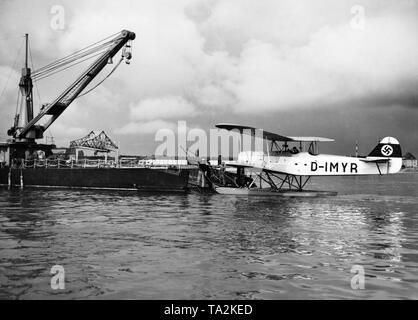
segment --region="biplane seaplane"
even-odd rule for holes
[[[255,138],[258,131],[263,143],[262,151],[241,150],[236,161],[225,162],[226,167],[236,168],[236,174],[230,176],[225,170],[218,183],[212,181],[213,189],[218,193],[224,194],[263,195],[303,196],[336,195],[335,191],[313,191],[305,190],[305,186],[313,176],[343,176],[366,175],[384,175],[397,173],[401,169],[402,163],[401,147],[397,139],[390,137],[383,138],[370,153],[367,157],[344,156],[325,154],[320,154],[318,150],[318,143],[335,141],[333,139],[321,137],[307,137],[285,136],[247,126],[231,124],[217,124],[216,128],[228,130],[238,130],[242,141],[244,130],[249,133]]]

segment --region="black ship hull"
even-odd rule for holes
[[[181,192],[187,190],[189,171],[188,169],[162,169],[140,168],[24,168],[24,169],[4,167],[0,169],[0,185],[26,187],[54,187],[75,188],[98,189],[132,190]]]

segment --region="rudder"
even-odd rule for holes
[[[374,157],[395,158],[402,158],[402,154],[401,147],[397,139],[396,139],[392,137],[384,137],[379,143],[371,152],[368,156],[369,157]]]

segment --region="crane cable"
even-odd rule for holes
[[[82,51],[86,50],[89,48],[99,44],[100,43],[108,39],[113,37],[119,33],[116,33],[112,35],[107,37],[88,46],[82,49],[76,51],[71,54],[57,60],[43,67],[42,67],[38,70],[36,70],[36,72],[50,67],[54,65],[70,58],[77,55],[82,53]],[[111,42],[110,40],[109,42]]]
[[[126,59],[126,63],[129,64],[132,57],[132,47],[130,43],[130,42],[127,44],[126,44],[122,52],[122,54],[120,59],[113,69],[110,71],[108,75],[93,87],[87,91],[82,94],[77,96],[75,99],[77,99],[89,93],[95,89],[100,85],[108,78],[112,75],[115,70],[117,69],[124,59]]]
[[[108,78],[109,78],[112,73],[116,70],[124,59],[124,57],[123,55],[115,66],[105,78],[103,79],[93,87],[87,91],[82,94],[79,95],[75,98],[77,99],[83,96],[84,96],[89,93],[95,89],[100,85]]]
[[[67,56],[57,60],[41,68],[34,71],[32,75],[34,79],[40,80],[45,78],[76,65],[81,62],[85,61],[96,56],[104,51],[110,47],[114,43],[115,39],[115,35],[120,33],[116,33],[84,48],[73,53]],[[82,61],[76,61],[82,59]],[[111,38],[111,40],[106,41]]]
[[[51,76],[68,69],[79,64],[95,57],[101,54],[102,54],[102,52],[98,52],[93,55],[82,60],[76,62],[61,69],[62,70],[57,70],[48,74],[43,75],[36,78],[33,79],[39,81]]]
[[[36,70],[33,75],[33,78],[40,80],[44,78],[48,77],[61,71],[68,69],[68,68],[69,67],[63,68],[72,63],[74,63],[68,67],[77,65],[81,62],[85,61],[98,55],[102,53],[102,51],[106,50],[108,45],[110,44],[106,44],[90,50],[88,52],[75,56],[70,59],[50,67],[48,69],[42,70]],[[87,57],[86,59],[80,61],[76,61],[84,58]]]

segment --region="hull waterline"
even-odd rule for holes
[[[53,187],[95,189],[135,190],[148,191],[174,191],[181,192],[187,190],[189,174],[189,170],[185,169],[176,169],[178,170],[166,169],[134,168],[28,168],[21,169],[17,168],[11,169],[7,168],[0,168],[0,185],[8,186],[31,187]]]

